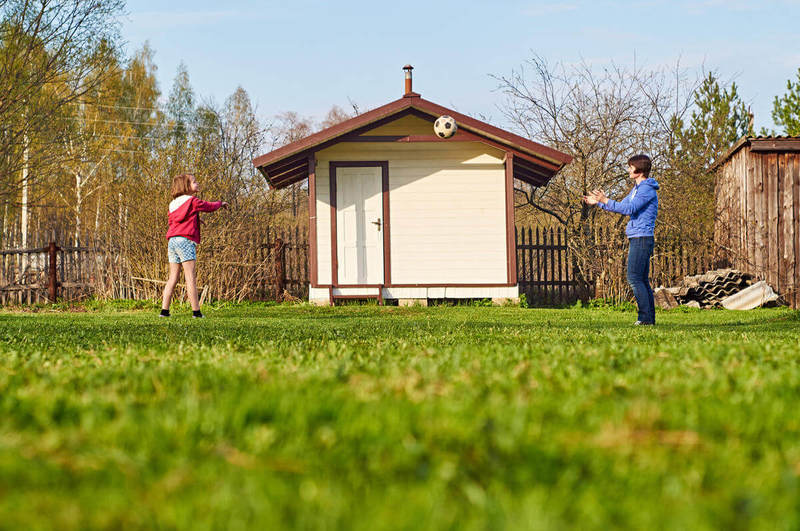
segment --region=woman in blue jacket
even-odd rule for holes
[[[649,265],[654,245],[654,231],[658,208],[658,193],[659,185],[656,180],[648,177],[651,169],[651,159],[645,155],[637,155],[628,159],[628,170],[630,178],[634,180],[635,185],[629,194],[620,202],[608,198],[602,190],[594,190],[582,199],[589,205],[599,205],[602,209],[631,217],[626,227],[626,233],[630,243],[627,267],[627,279],[632,288],[638,307],[638,319],[634,325],[655,325],[655,317],[653,292],[649,282]]]

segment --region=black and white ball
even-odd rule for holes
[[[451,117],[447,115],[443,115],[436,119],[434,123],[434,131],[437,136],[443,138],[450,138],[456,133],[457,129],[456,121]]]

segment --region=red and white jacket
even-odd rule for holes
[[[183,195],[172,200],[169,206],[169,227],[166,237],[167,239],[177,236],[183,236],[199,244],[200,242],[200,231],[199,212],[213,212],[222,207],[222,201],[213,201],[207,202],[190,195]]]

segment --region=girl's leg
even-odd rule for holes
[[[198,311],[200,308],[197,291],[195,271],[196,260],[190,260],[182,263],[186,285],[187,292],[191,305],[193,311]]]
[[[180,275],[180,264],[176,263],[169,263],[170,271],[168,280],[164,288],[162,302],[162,309],[168,310],[170,306],[172,296],[176,285],[177,285]]]

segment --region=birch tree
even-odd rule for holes
[[[49,175],[47,169],[59,165],[58,152],[50,149],[52,123],[66,107],[76,103],[95,87],[85,82],[89,71],[102,74],[93,76],[93,83],[101,83],[106,75],[110,75],[116,62],[116,44],[119,40],[118,19],[124,7],[123,0],[97,0],[90,2],[82,0],[0,0],[0,122],[4,128],[0,148],[0,200],[13,200],[23,184],[22,167],[28,168],[25,184]],[[105,56],[97,55],[103,41]]]

